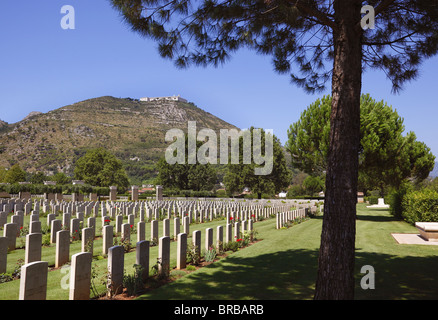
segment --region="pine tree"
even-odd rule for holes
[[[438,7],[435,1],[425,0],[369,0],[367,4],[374,8],[374,28],[363,28],[361,12],[363,0],[207,0],[201,1],[179,0],[170,1],[156,0],[111,0],[113,5],[122,15],[135,32],[158,41],[160,56],[173,59],[178,67],[186,67],[192,64],[216,66],[226,61],[232,53],[244,46],[262,54],[272,55],[275,70],[280,73],[290,73],[292,81],[311,93],[321,90],[330,79],[332,88],[331,127],[327,165],[325,207],[315,294],[315,299],[352,299],[354,295],[354,275],[356,206],[358,175],[358,153],[360,138],[360,103],[362,72],[367,68],[383,70],[392,83],[394,92],[400,90],[404,83],[418,76],[418,68],[423,60],[436,54],[438,50]]]
[[[361,136],[359,152],[359,185],[361,191],[372,190],[380,190],[382,198],[385,190],[391,187],[398,188],[404,181],[409,180],[418,184],[427,177],[434,166],[435,158],[428,147],[423,143],[417,140],[415,135],[412,131],[403,137],[404,130],[403,119],[398,115],[397,111],[383,101],[376,101],[367,94],[362,94],[361,99]],[[328,143],[330,128],[330,116],[331,96],[326,96],[321,99],[318,99],[302,112],[299,120],[291,125],[288,134],[289,139],[286,144],[286,149],[291,153],[292,165],[312,176],[321,176],[327,169],[327,161]]]

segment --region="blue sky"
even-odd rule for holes
[[[0,119],[12,123],[19,121],[32,111],[45,112],[86,99],[108,95],[118,97],[164,96],[178,94],[205,110],[242,129],[252,126],[275,130],[274,134],[285,144],[287,137],[287,128],[298,119],[301,113],[311,103],[324,94],[310,95],[290,83],[288,77],[274,73],[270,57],[257,55],[249,51],[239,51],[225,66],[203,68],[195,67],[183,70],[176,69],[172,62],[159,57],[156,43],[132,32],[106,0],[1,0],[0,5],[0,33],[2,44],[0,52]],[[363,78],[363,93],[370,93],[375,100],[383,100],[394,107],[404,120],[406,131],[415,131],[418,140],[425,142],[438,159],[437,121],[438,117],[437,90],[438,56],[422,64],[419,79],[407,84],[402,92],[396,95],[391,93],[391,85],[382,72],[366,72]],[[63,30],[59,24],[63,15],[60,11],[63,5],[72,5],[75,9],[76,30]]]

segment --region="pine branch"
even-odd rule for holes
[[[394,40],[381,42],[370,42],[364,41],[363,44],[366,45],[372,46],[374,45],[378,46],[389,45],[399,42],[416,34],[417,32],[418,31],[413,31],[413,32],[402,37]]]
[[[336,30],[339,28],[333,20],[329,19],[327,15],[315,8],[313,8],[309,6],[301,0],[289,0],[288,2],[292,5],[296,7],[301,12],[310,17],[312,17],[316,18],[319,23],[326,26],[330,27],[332,30]]]
[[[389,6],[395,2],[395,0],[383,0],[375,9],[375,16],[377,16],[381,13],[385,11]]]

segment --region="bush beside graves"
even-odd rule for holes
[[[438,222],[438,192],[433,190],[427,189],[421,189],[423,190],[413,191],[408,192],[402,197],[401,206],[401,214],[403,219],[409,223],[414,224],[417,222]]]

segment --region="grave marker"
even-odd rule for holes
[[[178,237],[177,250],[177,269],[184,269],[186,266],[187,245],[187,234],[185,233],[179,233],[177,237]]]
[[[5,237],[0,237],[0,274],[2,273],[6,273],[7,269],[7,259],[8,243],[8,239]]]
[[[158,271],[160,275],[166,277],[169,275],[170,271],[170,237],[166,236],[164,236],[159,239],[159,251],[158,258],[159,262]]]
[[[108,249],[108,285],[111,289],[111,293],[118,294],[122,292],[123,288],[124,264],[124,250],[123,246],[114,246]]]
[[[56,233],[56,242],[55,263],[55,267],[58,268],[65,264],[69,261],[70,243],[70,234],[68,230],[61,230]]]
[[[92,252],[82,252],[73,255],[70,273],[70,285],[69,300],[90,300],[91,269],[92,259]]]
[[[150,242],[144,240],[142,241],[137,242],[136,247],[136,264],[141,266],[143,268],[143,272],[141,276],[144,282],[147,278],[149,274],[149,262],[150,256],[149,254]]]
[[[107,225],[102,228],[103,238],[103,242],[102,253],[104,254],[108,254],[108,250],[113,246],[113,226],[111,225]]]
[[[25,264],[28,264],[32,262],[39,261],[41,260],[42,246],[42,234],[40,233],[32,233],[27,235],[26,234],[25,255]]]
[[[19,300],[46,300],[47,284],[48,266],[48,262],[42,261],[36,261],[22,266],[21,270]]]

